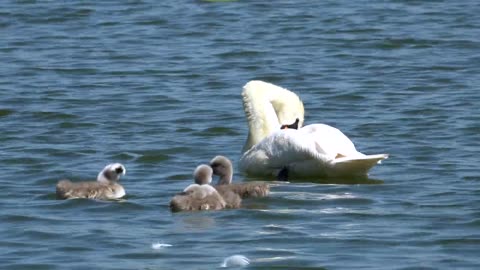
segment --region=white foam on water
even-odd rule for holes
[[[157,250],[162,249],[167,247],[171,247],[173,245],[162,243],[156,242],[158,243],[152,243],[151,248],[155,250]]]
[[[221,265],[221,267],[241,267],[246,266],[250,264],[250,260],[246,257],[242,255],[232,255],[234,256],[227,257],[223,262]]]
[[[296,258],[296,256],[275,256],[277,257],[263,258],[259,258],[254,261],[258,262],[270,262],[274,261],[287,260]]]

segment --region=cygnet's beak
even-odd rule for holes
[[[218,171],[218,169],[219,165],[217,164],[209,164],[209,165],[212,169],[214,175],[217,175]]]
[[[115,169],[115,171],[118,175],[119,174],[125,175],[126,172],[123,167],[119,167]]]

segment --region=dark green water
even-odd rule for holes
[[[4,1],[0,6],[0,209],[0,269],[216,269],[226,257],[240,253],[251,259],[250,269],[477,269],[480,265],[480,174],[478,170],[480,146],[480,89],[480,5],[475,1],[239,1],[227,2],[185,1]],[[247,132],[240,96],[242,86],[253,78],[268,81],[296,91],[306,106],[306,123],[326,123],[343,130],[363,153],[390,153],[390,159],[373,169],[369,181],[320,179],[310,182],[285,183],[272,188],[272,197],[246,202],[244,209],[213,212],[171,214],[167,206],[171,197],[190,183],[193,168],[220,153],[238,161]],[[122,181],[128,195],[124,202],[102,202],[85,200],[55,201],[54,188],[57,181],[65,177],[77,180],[93,178],[107,163],[122,162],[128,171]],[[236,182],[251,180],[235,171]],[[156,242],[171,245],[157,249],[151,247]]]

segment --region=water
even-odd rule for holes
[[[216,269],[229,256],[240,254],[251,260],[248,269],[449,269],[478,269],[478,247],[480,243],[480,197],[478,163],[480,122],[478,85],[480,69],[480,7],[476,1],[272,1],[209,2],[205,1],[74,1],[3,1],[0,10],[0,198],[0,269]],[[171,214],[167,206],[169,198],[189,184],[194,167],[221,153],[237,162],[247,133],[240,97],[241,87],[251,79],[262,79],[296,91],[306,104],[306,123],[326,123],[342,129],[363,153],[390,153],[391,157],[371,171],[371,179],[363,182],[331,179],[275,185],[269,198],[247,201],[243,209],[213,212]],[[56,201],[53,188],[60,178],[91,179],[109,162],[122,162],[128,170],[122,181],[128,195],[123,202],[103,202],[86,200]],[[235,170],[236,181],[250,181]]]

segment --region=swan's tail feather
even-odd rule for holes
[[[381,161],[388,158],[389,154],[378,154],[374,155],[367,155],[358,157],[340,157],[333,160],[332,163],[335,169],[333,174],[338,175],[348,174],[350,175],[354,174],[359,175],[367,175],[369,170],[377,164],[381,163]]]

